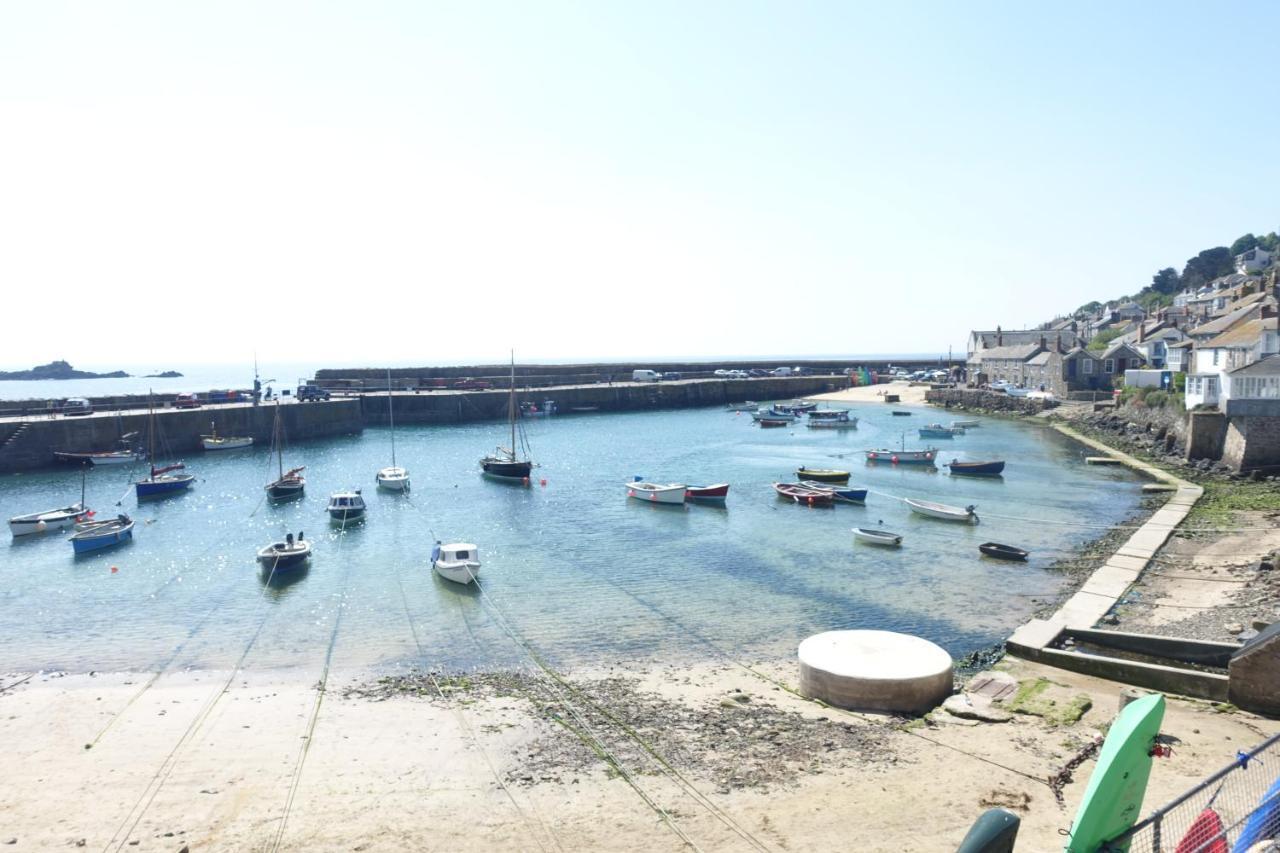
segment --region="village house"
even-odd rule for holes
[[[1219,405],[1233,397],[1232,383],[1226,376],[1280,353],[1280,337],[1277,333],[1277,313],[1275,303],[1267,303],[1248,307],[1249,318],[1240,320],[1213,337],[1197,343],[1187,379],[1186,404],[1189,408],[1199,405]]]
[[[1268,267],[1272,262],[1272,254],[1261,248],[1254,248],[1235,256],[1235,265],[1237,273],[1246,274]]]

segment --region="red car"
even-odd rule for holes
[[[175,408],[197,408],[201,406],[196,394],[188,392],[184,392],[178,394],[173,404]]]
[[[466,390],[483,390],[491,387],[491,383],[487,380],[471,378],[464,378],[454,382],[452,387],[455,389]]]

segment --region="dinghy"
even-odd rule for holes
[[[921,438],[936,438],[951,439],[958,435],[964,435],[964,430],[960,428],[945,427],[939,424],[932,424],[925,427],[918,429],[918,433]]]
[[[850,476],[850,472],[834,469],[809,469],[805,467],[800,467],[795,474],[802,480],[806,480],[819,481],[825,483],[844,483],[848,481]]]
[[[954,461],[948,464],[950,471],[953,475],[982,476],[996,476],[1001,474],[1005,466],[1005,461],[998,461],[974,462],[968,462]]]
[[[1014,561],[1025,561],[1029,554],[1027,551],[1016,547],[992,542],[980,544],[979,549],[982,554],[998,559]]]
[[[633,498],[651,503],[672,504],[683,504],[685,499],[686,484],[658,484],[645,482],[637,480],[626,484],[627,496]]]
[[[774,489],[780,497],[790,499],[797,503],[810,506],[830,506],[835,498],[829,489],[816,489],[803,486],[799,484],[781,483],[774,483]]]
[[[866,528],[854,528],[852,530],[855,540],[877,545],[895,547],[900,545],[903,537],[901,535],[882,530]]]
[[[303,533],[299,532],[296,541],[292,533],[287,534],[285,540],[281,542],[274,542],[264,547],[257,552],[257,559],[262,565],[265,570],[276,572],[296,567],[306,562],[311,555],[311,545],[303,538]]]
[[[86,516],[87,511],[81,502],[66,507],[18,516],[9,519],[9,527],[13,537],[66,529],[73,527]]]
[[[972,505],[962,508],[947,505],[933,502],[908,498],[903,500],[913,512],[925,516],[944,520],[971,523],[977,522],[976,507]]]
[[[724,483],[706,486],[698,486],[690,485],[686,487],[685,499],[691,501],[718,502],[722,503],[726,500],[729,484]]]
[[[866,496],[868,492],[868,488],[846,487],[839,487],[822,483],[817,481],[800,481],[801,486],[819,491],[831,492],[834,501],[861,504],[865,503]]]
[[[441,577],[454,583],[469,584],[477,579],[480,568],[480,563],[477,546],[470,543],[461,543],[441,544],[437,542],[432,553],[432,567]]]
[[[127,514],[121,514],[115,520],[94,525],[88,529],[75,533],[69,538],[75,554],[81,554],[113,547],[132,539],[133,521]]]

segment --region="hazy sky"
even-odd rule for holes
[[[1280,6],[1190,3],[748,3],[744,2],[64,3],[7,1],[0,5],[0,273],[6,310],[0,364],[26,366],[61,356],[82,364],[247,361],[250,357],[352,364],[502,359],[509,349],[532,358],[944,351],[975,326],[1018,326],[1143,286],[1157,269],[1245,233],[1279,228],[1273,52]]]

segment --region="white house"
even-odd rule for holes
[[[1224,378],[1225,393],[1221,397],[1225,399],[1280,399],[1280,355],[1272,355],[1230,372]]]
[[[1277,333],[1277,321],[1275,305],[1263,305],[1258,317],[1238,324],[1199,345],[1195,351],[1193,373],[1188,373],[1186,391],[1186,406],[1190,408],[1200,404],[1220,405],[1253,387],[1252,381],[1237,389],[1236,377],[1251,377],[1255,375],[1247,369],[1263,361],[1267,361],[1271,370],[1274,358],[1280,351],[1280,337]]]
[[[1263,248],[1254,248],[1235,256],[1235,266],[1237,273],[1248,274],[1270,266],[1272,262],[1272,255]]]

